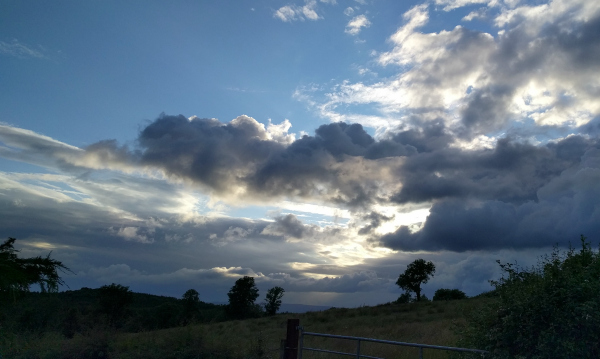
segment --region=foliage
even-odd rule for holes
[[[410,303],[412,300],[412,296],[410,292],[403,292],[405,293],[401,294],[395,302],[395,303],[402,304]]]
[[[467,295],[462,291],[458,289],[439,289],[434,293],[433,300],[433,301],[446,300],[455,300],[466,299]]]
[[[465,330],[462,345],[473,346],[492,352],[492,358],[596,358],[600,356],[600,342],[598,332],[600,325],[600,257],[599,251],[593,251],[583,235],[581,239],[582,247],[577,253],[572,247],[565,254],[556,249],[548,256],[542,257],[536,266],[528,269],[522,269],[512,264],[500,264],[504,276],[500,280],[491,282],[496,287],[497,297],[485,308],[475,313]]]
[[[195,321],[198,315],[199,311],[199,303],[200,305],[199,293],[194,289],[189,289],[184,293],[182,297],[183,309],[183,323],[188,324]]]
[[[48,293],[32,292],[24,293],[17,302],[9,301],[0,306],[0,322],[2,326],[1,332],[37,335],[50,332],[60,333],[67,338],[73,338],[87,333],[94,330],[107,330],[108,318],[104,311],[100,309],[99,300],[100,289],[83,288],[78,290],[72,290],[56,293]],[[132,300],[123,318],[119,318],[113,327],[118,327],[120,332],[138,332],[176,327],[186,323],[186,319],[182,299],[138,293],[132,293]],[[192,323],[199,323],[220,322],[226,320],[225,305],[217,305],[200,301],[197,308],[197,314]]]
[[[242,319],[254,316],[256,316],[256,310],[254,302],[259,297],[259,291],[255,284],[253,277],[245,276],[242,278],[238,279],[228,293],[229,301],[227,308],[228,316],[234,319]]]
[[[109,285],[102,286],[98,291],[98,303],[101,313],[105,314],[108,319],[109,326],[118,326],[122,325],[123,320],[128,312],[128,307],[131,303],[133,298],[132,293],[129,289],[129,287],[113,283]]]
[[[283,296],[285,291],[282,287],[276,286],[267,291],[264,308],[267,315],[275,315],[279,309],[282,303],[281,299]]]
[[[408,265],[404,273],[400,275],[396,283],[402,289],[416,293],[416,301],[421,301],[421,284],[427,283],[430,277],[432,277],[435,270],[435,265],[430,261],[427,262],[423,259],[417,259]]]
[[[28,292],[32,284],[39,284],[41,292],[57,292],[59,286],[64,284],[58,273],[60,271],[71,271],[59,261],[50,258],[50,253],[45,257],[19,258],[17,254],[19,251],[14,248],[15,238],[9,238],[4,243],[0,245],[0,272],[3,274],[0,277],[0,293],[13,293],[13,300],[18,292]]]

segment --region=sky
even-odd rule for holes
[[[5,238],[15,237],[22,256],[51,254],[74,272],[62,274],[69,290],[118,283],[138,292],[179,297],[193,287],[205,302],[227,302],[227,292],[240,276],[253,276],[262,296],[274,285],[285,288],[284,303],[354,307],[394,301],[402,292],[395,283],[408,264],[420,257],[436,265],[435,275],[422,289],[430,299],[438,288],[457,288],[472,296],[491,289],[489,281],[501,275],[497,260],[529,266],[554,247],[577,246],[582,233],[596,246],[600,240],[600,2],[585,0],[445,0],[413,1],[381,0],[59,1],[1,0],[0,5],[0,227]]]

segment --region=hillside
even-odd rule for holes
[[[107,330],[93,330],[66,340],[60,333],[44,332],[34,338],[26,335],[2,338],[3,355],[12,358],[33,358],[37,357],[58,358],[195,358],[199,357],[242,358],[254,357],[277,358],[280,340],[285,337],[287,318],[298,318],[306,331],[356,336],[439,345],[455,345],[457,338],[456,328],[463,323],[468,312],[490,300],[486,298],[474,298],[460,301],[401,304],[389,304],[351,309],[337,308],[300,314],[279,314],[275,316],[239,321],[214,322],[160,330],[135,333],[123,333]],[[362,347],[363,354],[384,357],[397,357],[403,354],[417,355],[416,349],[364,343]],[[306,346],[320,347],[334,350],[353,351],[356,344],[329,339],[306,337]],[[447,354],[431,350],[426,352],[426,358],[446,358]],[[311,353],[306,353],[305,358],[316,357]]]

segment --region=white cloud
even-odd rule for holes
[[[43,52],[44,50],[40,46],[36,49],[22,43],[15,39],[9,43],[0,40],[0,54],[8,55],[19,58],[37,58],[42,59],[47,57]]]
[[[397,74],[374,82],[341,82],[323,95],[323,103],[316,100],[317,93],[299,92],[297,98],[303,98],[324,117],[334,121],[355,121],[382,131],[400,125],[442,119],[450,130],[464,133],[466,125],[471,136],[467,141],[509,128],[517,123],[532,120],[539,126],[565,126],[573,128],[585,125],[600,114],[600,104],[597,100],[597,88],[600,83],[600,69],[597,62],[589,61],[597,53],[592,44],[593,23],[600,13],[600,3],[581,0],[571,1],[558,0],[536,6],[503,7],[495,10],[495,15],[483,8],[463,19],[468,20],[486,15],[491,17],[495,25],[504,28],[498,37],[459,26],[451,30],[424,33],[419,30],[429,22],[429,6],[425,4],[415,6],[403,15],[405,22],[389,39],[393,49],[378,54],[377,61],[382,66],[397,66]],[[344,111],[350,105],[368,106],[367,113]],[[467,2],[440,2],[453,8],[464,6]],[[488,6],[496,6],[495,2],[486,2]],[[468,4],[480,3],[469,0]]]
[[[477,4],[486,4],[490,6],[498,2],[496,0],[435,0],[435,4],[438,5],[444,6],[443,11],[450,11],[458,8],[472,5]]]
[[[365,15],[359,15],[350,20],[346,27],[345,32],[349,34],[354,36],[359,34],[362,29],[362,28],[366,28],[370,27],[371,23],[366,17]]]
[[[274,17],[279,19],[285,22],[300,21],[311,20],[315,21],[321,18],[316,11],[317,5],[316,0],[306,0],[305,5],[301,6],[293,5],[287,5],[282,7],[275,11]]]
[[[484,8],[480,8],[480,9],[470,12],[470,13],[462,18],[462,21],[471,21],[475,19],[481,19],[486,17],[486,9]]]
[[[354,13],[354,9],[352,7],[348,7],[343,11],[344,15],[349,16],[350,16]]]
[[[142,243],[153,243],[154,241],[153,239],[148,237],[148,235],[141,233],[140,227],[123,227],[116,230],[113,229],[113,233],[127,240]],[[148,234],[154,233],[153,228]]]

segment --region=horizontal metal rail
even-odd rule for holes
[[[307,350],[312,351],[329,353],[336,354],[344,355],[355,356],[356,358],[356,354],[352,353],[340,352],[322,349],[320,349],[304,347],[303,350]],[[361,359],[362,358],[377,359],[384,359],[382,358],[372,356],[364,355],[360,354]]]
[[[300,336],[299,359],[302,359],[302,350],[319,351],[344,355],[350,355],[359,358],[363,357],[365,358],[380,359],[380,358],[362,355],[360,353],[360,341],[403,346],[414,347],[419,348],[419,357],[422,358],[423,354],[423,349],[432,349],[453,351],[478,353],[483,355],[487,353],[487,352],[483,350],[433,345],[384,340],[379,339],[358,337],[350,336],[327,334],[322,333],[304,332],[301,326],[298,328],[300,331]],[[353,340],[357,341],[357,349],[356,353],[352,353],[338,352],[312,348],[303,348],[303,338],[305,335],[340,339]]]

